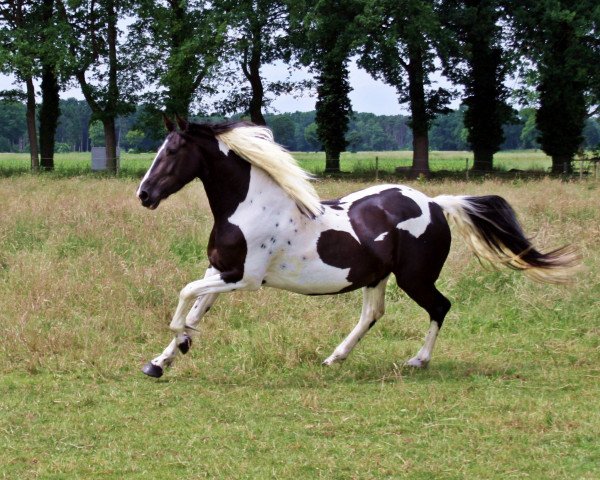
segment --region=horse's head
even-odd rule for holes
[[[162,200],[175,193],[192,180],[202,175],[204,158],[199,144],[185,134],[188,126],[187,122],[177,117],[181,133],[177,131],[173,122],[165,116],[165,124],[168,134],[149,169],[142,180],[136,194],[145,208],[156,209]]]

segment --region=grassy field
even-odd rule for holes
[[[341,170],[359,175],[375,177],[376,157],[378,157],[380,173],[385,174],[392,174],[397,166],[408,167],[412,164],[412,151],[387,151],[383,152],[344,152],[341,157]],[[547,172],[551,164],[550,158],[540,151],[526,150],[528,151],[505,151],[497,153],[495,157],[495,169],[499,174],[513,169],[532,171]],[[439,152],[435,151],[430,153],[430,167],[432,171],[460,172],[466,170],[467,160],[470,168],[473,164],[473,152]],[[83,153],[55,154],[56,176],[72,176],[89,172],[91,164],[91,153]],[[141,177],[150,164],[154,154],[150,153],[135,154],[123,153],[121,160],[121,177]],[[29,154],[0,153],[0,176],[11,176],[18,173],[25,173],[29,171]],[[325,157],[323,152],[315,153],[298,152],[293,154],[305,169],[316,174],[320,174],[324,171]]]
[[[502,194],[513,204],[529,233],[542,248],[576,243],[586,263],[574,286],[562,287],[534,284],[515,272],[484,269],[457,239],[437,286],[454,302],[428,369],[420,372],[401,367],[419,348],[428,325],[426,315],[389,281],[386,314],[344,364],[325,369],[319,364],[356,324],[360,310],[360,292],[330,297],[306,297],[269,289],[223,295],[206,318],[193,349],[158,381],[142,376],[140,366],[162,350],[170,338],[168,326],[181,286],[201,275],[207,264],[203,256],[212,221],[200,183],[194,183],[153,211],[143,210],[133,196],[138,181],[128,178],[70,177],[21,175],[0,179],[1,207],[0,230],[0,478],[17,479],[291,478],[356,479],[394,478],[479,479],[499,478],[600,479],[600,214],[597,182],[526,181],[424,182],[417,187],[429,194]],[[358,181],[324,179],[316,183],[321,196],[332,198],[367,185]]]

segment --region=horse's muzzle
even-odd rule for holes
[[[150,195],[146,190],[142,190],[140,189],[137,194],[137,195],[141,202],[142,206],[143,206],[152,210],[158,207],[159,204],[161,199],[153,200]]]

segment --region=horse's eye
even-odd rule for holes
[[[174,149],[169,147],[166,149],[166,153],[169,155],[172,155],[176,153],[176,149]]]

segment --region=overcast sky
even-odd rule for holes
[[[373,80],[370,75],[357,67],[353,61],[350,65],[350,84],[353,89],[350,94],[353,110],[357,112],[368,112],[381,115],[407,114],[406,107],[401,107],[398,103],[395,89],[379,81]],[[279,112],[309,111],[314,110],[316,98],[308,95],[302,98],[296,99],[289,95],[285,95],[278,98],[272,105]],[[264,77],[271,80],[282,80],[285,76],[286,68],[280,65],[274,66],[265,66],[262,71]],[[12,79],[0,74],[0,90],[17,88],[24,90],[24,85],[13,85]],[[84,99],[79,88],[74,88],[60,94],[62,99],[72,97]],[[298,79],[309,78],[307,73],[297,72]]]

